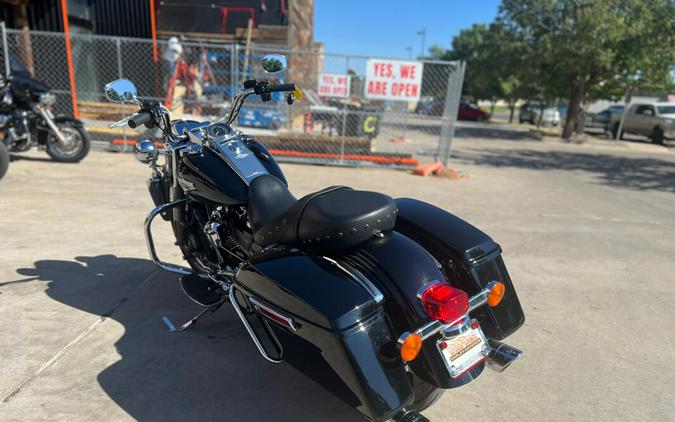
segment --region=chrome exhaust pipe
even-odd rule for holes
[[[498,372],[502,372],[524,353],[522,351],[499,341],[493,339],[489,339],[490,350],[488,355],[487,364],[490,368]]]

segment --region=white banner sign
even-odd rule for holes
[[[350,75],[332,74],[320,74],[319,83],[318,95],[324,97],[336,97],[345,98],[349,96],[350,84]]]
[[[423,62],[413,61],[383,60],[378,59],[369,59],[367,63],[365,90],[365,97],[375,99],[413,101],[419,100],[421,92],[423,66]]]

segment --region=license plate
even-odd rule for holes
[[[451,338],[443,339],[437,341],[437,347],[442,356],[451,377],[455,379],[482,361],[487,357],[488,351],[487,341],[480,328],[471,328],[466,331]]]

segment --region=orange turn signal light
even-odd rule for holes
[[[487,303],[490,307],[494,307],[498,305],[504,297],[505,291],[505,287],[504,283],[500,282],[496,282],[492,287],[487,297]]]
[[[420,335],[415,333],[410,333],[412,334],[407,335],[401,344],[400,350],[400,354],[402,359],[407,362],[414,360],[419,354],[422,348],[423,341]]]

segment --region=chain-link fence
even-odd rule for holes
[[[274,94],[271,101],[263,102],[257,97],[249,97],[241,111],[237,124],[241,130],[260,139],[279,160],[351,165],[369,165],[411,166],[436,159],[447,160],[454,131],[464,69],[462,63],[437,61],[405,62],[360,56],[328,54],[321,51],[285,51],[277,46],[244,45],[209,42],[168,42],[72,33],[67,44],[65,34],[33,31],[5,30],[2,35],[2,74],[8,75],[6,67],[23,68],[48,85],[57,97],[55,112],[78,116],[84,120],[95,141],[101,141],[115,149],[130,150],[137,139],[157,135],[129,129],[109,129],[108,124],[133,112],[135,106],[106,103],[102,88],[108,82],[125,76],[134,82],[142,99],[153,99],[164,103],[172,111],[172,118],[200,120],[216,120],[226,115],[233,97],[246,79],[266,79],[281,83],[296,82],[303,94],[291,107],[283,94]],[[260,67],[261,56],[271,52],[286,54],[290,68],[280,76],[265,74]]]

